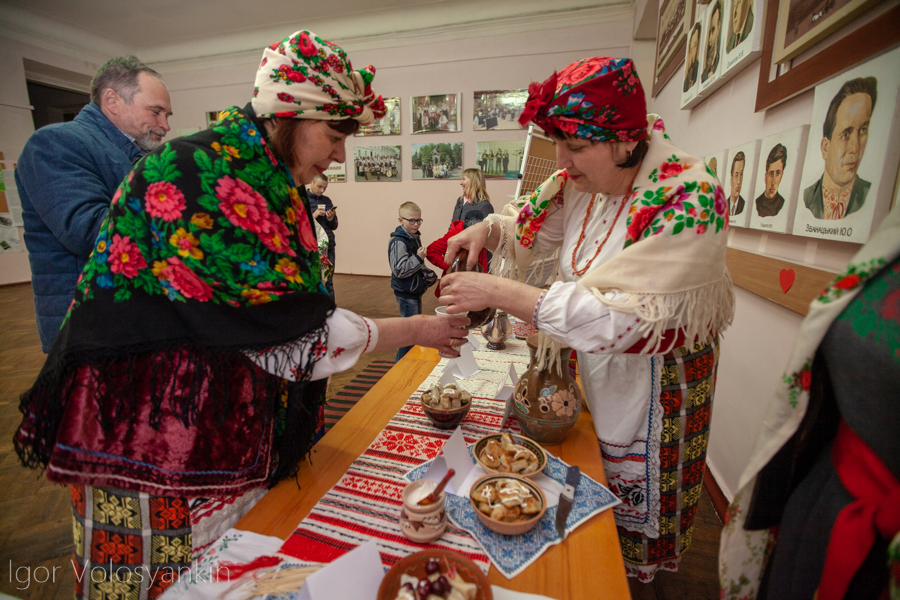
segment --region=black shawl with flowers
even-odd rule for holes
[[[284,165],[271,153],[262,128],[250,106],[229,109],[213,129],[169,142],[144,158],[117,191],[60,333],[34,386],[21,397],[24,418],[14,443],[24,465],[46,467],[51,481],[107,486],[157,493],[178,490],[190,495],[243,491],[272,483],[295,472],[299,459],[309,452],[316,429],[316,416],[324,398],[324,382],[310,382],[312,367],[322,351],[327,334],[325,320],[335,306],[321,284],[318,250],[305,190],[296,187]],[[279,362],[297,376],[291,383],[260,370],[247,356],[260,356]]]

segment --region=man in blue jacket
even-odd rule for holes
[[[73,297],[77,280],[92,250],[102,222],[118,186],[142,156],[160,144],[169,129],[168,118],[172,113],[168,92],[158,73],[133,56],[112,58],[98,70],[91,83],[91,101],[71,122],[45,126],[31,135],[19,158],[15,176],[23,210],[24,238],[29,253],[38,329],[44,353],[50,349]]]

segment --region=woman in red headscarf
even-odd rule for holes
[[[688,155],[671,143],[658,116],[646,114],[645,96],[631,60],[594,57],[573,63],[541,84],[532,84],[520,123],[537,123],[556,141],[558,169],[530,198],[524,198],[449,240],[448,260],[461,248],[468,248],[471,263],[484,245],[494,252],[492,274],[462,273],[443,277],[441,299],[450,313],[493,306],[533,323],[542,333],[538,351],[552,358],[561,344],[576,349],[583,388],[594,419],[609,486],[623,502],[614,509],[628,575],[650,582],[658,569],[676,570],[680,555],[689,543],[702,484],[718,353],[718,334],[730,323],[733,313],[732,283],[725,267],[727,204],[721,186],[702,160]],[[548,291],[523,284],[527,267],[539,256],[559,250],[558,270]]]

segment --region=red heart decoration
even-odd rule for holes
[[[780,282],[781,287],[784,293],[787,293],[792,286],[795,280],[795,271],[792,269],[782,269],[779,276]]]

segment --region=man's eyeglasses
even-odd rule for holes
[[[399,217],[402,219],[414,225],[420,225],[422,224],[424,220],[420,218],[421,219],[408,219],[403,217]]]

